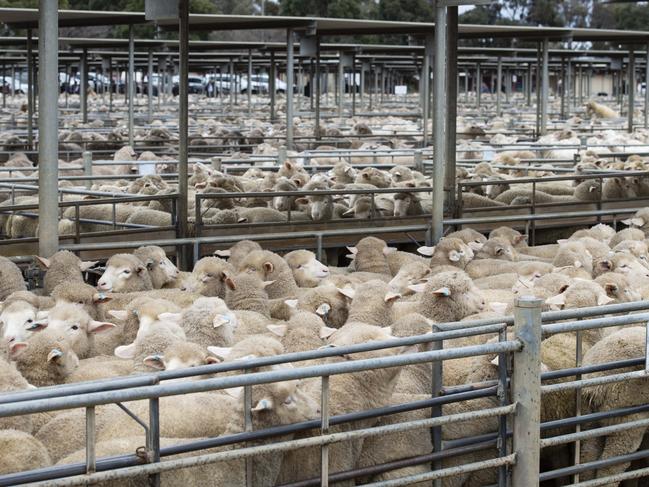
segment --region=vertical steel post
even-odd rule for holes
[[[160,437],[159,398],[151,398],[149,401],[149,433],[150,437],[148,443],[151,450],[151,459],[154,464],[160,462]],[[160,473],[149,474],[149,487],[160,487]]]
[[[446,33],[447,13],[446,6],[440,2],[435,7],[434,60],[433,85],[433,99],[434,103],[433,124],[434,131],[433,136],[434,151],[433,186],[432,228],[432,240],[435,245],[443,235],[444,197],[444,168],[447,152],[445,133],[447,99],[446,98],[446,78],[445,74],[446,64]]]
[[[548,39],[544,38],[542,46],[542,72],[541,95],[541,110],[540,117],[541,119],[540,134],[543,135],[547,132],[548,108],[549,94],[549,64]]]
[[[85,430],[86,436],[86,474],[91,474],[96,472],[96,422],[95,407],[86,407],[86,426]]]
[[[513,451],[517,452],[516,462],[512,469],[512,485],[539,486],[540,438],[540,413],[541,391],[540,369],[541,365],[540,355],[541,339],[541,312],[542,300],[528,296],[524,296],[515,300],[514,315],[514,330],[516,337],[523,345],[523,350],[514,354],[514,364],[512,378],[512,399],[517,405],[513,428]]]
[[[501,102],[502,80],[502,58],[499,56],[497,60],[497,69],[496,92],[496,116],[501,116]]]
[[[109,85],[109,112],[112,116],[113,102],[113,76],[112,59],[109,55],[108,60]],[[115,90],[117,90],[118,83],[116,81],[115,86]]]
[[[339,54],[338,73],[338,91],[339,95],[338,100],[338,117],[341,118],[343,113],[344,105],[345,82],[344,73],[344,69],[343,58],[344,56],[341,50]]]
[[[33,115],[34,111],[33,100],[34,82],[33,77],[33,70],[32,66],[34,62],[33,55],[33,36],[32,29],[28,29],[27,32],[27,97],[27,130],[28,146],[31,151],[34,147],[33,134]],[[39,40],[39,47],[40,45],[40,38]]]
[[[248,77],[247,88],[247,94],[248,114],[249,118],[252,114],[252,98],[251,100],[252,92],[252,51],[250,48],[248,52],[247,79]]]
[[[464,96],[465,104],[468,104],[469,92],[469,72],[468,68],[464,68]]]
[[[433,44],[434,40],[433,35],[427,34],[425,38],[425,48],[421,74],[422,78],[422,128],[423,134],[422,147],[427,147],[429,144],[429,135],[428,130],[429,120],[430,88],[430,70],[431,60],[433,56]]]
[[[362,61],[360,67],[360,85],[359,100],[361,111],[363,108],[363,104],[365,88],[365,66],[366,66],[364,61]]]
[[[628,132],[631,133],[633,132],[634,115],[635,93],[635,55],[632,47],[629,51],[628,76]]]
[[[2,89],[2,107],[6,109],[6,94],[7,90],[3,87],[7,82],[6,62],[3,58],[2,65],[3,86]],[[12,82],[13,84],[13,79]]]
[[[355,54],[352,54],[352,59],[350,83],[350,88],[352,96],[352,109],[351,114],[353,118],[356,113],[356,86],[355,84],[356,80],[355,75],[356,77],[355,64]]]
[[[476,84],[475,82],[477,92],[476,93],[476,107],[479,111],[481,107],[481,100],[482,82],[481,65],[478,61],[476,69]]]
[[[321,435],[325,435],[329,434],[329,421],[330,417],[329,408],[329,376],[322,376],[321,381]],[[329,487],[329,447],[326,443],[321,446],[321,459],[320,482],[321,487]]]
[[[321,79],[320,56],[321,53],[320,48],[320,37],[316,35],[316,55],[314,87],[312,85],[312,92],[315,87],[315,127],[314,126],[316,140],[320,140],[320,128],[321,106]],[[311,93],[312,97],[313,93]]]
[[[293,150],[293,140],[294,128],[293,126],[294,112],[294,40],[293,29],[289,28],[287,31],[287,70],[286,107],[287,125],[286,140],[287,150]]]
[[[270,56],[269,82],[270,108],[270,119],[271,123],[275,121],[276,117],[276,82],[275,84],[276,74],[275,55],[274,51],[271,51]]]
[[[566,119],[565,113],[566,97],[566,87],[565,64],[565,60],[563,57],[561,61],[560,74],[561,83],[560,100],[560,115],[562,119]]]
[[[572,99],[571,95],[572,91],[572,64],[570,59],[568,58],[566,68],[566,87],[565,92],[567,99],[566,106],[566,110],[565,117],[569,119],[572,106]]]
[[[87,49],[83,47],[80,60],[80,83],[79,87],[80,105],[82,118],[82,122],[87,124],[88,120],[87,110],[88,106],[87,94],[88,74]]]
[[[133,26],[132,23],[129,27],[128,62],[128,134],[129,144],[132,148],[134,145],[134,113],[135,91],[135,77],[134,54],[134,33]]]
[[[148,81],[147,85],[148,105],[147,107],[148,123],[151,124],[153,120],[153,51],[149,49],[148,54],[148,70],[147,77]]]
[[[58,0],[39,0],[39,61],[41,66],[39,100],[38,126],[39,130],[38,159],[39,199],[39,222],[38,235],[39,255],[43,257],[49,257],[58,250],[58,202],[57,198],[58,188],[58,89],[49,89],[53,86],[58,86]]]
[[[444,179],[444,192],[446,196],[446,207],[453,215],[455,206],[456,152],[456,127],[458,92],[457,46],[458,28],[458,6],[449,6],[447,12],[447,61],[446,65],[447,85],[446,133],[446,153]]]
[[[580,65],[579,64],[577,78],[576,82],[577,82],[579,106],[583,105],[583,75],[582,66]]]
[[[85,176],[92,176],[93,171],[92,162],[92,153],[89,151],[84,151],[82,154],[83,170]],[[86,189],[90,189],[92,185],[92,180],[89,179],[85,181],[85,185]]]
[[[645,48],[646,48],[645,69],[645,82],[644,105],[644,127],[645,129],[649,128],[649,44],[647,44]]]
[[[378,88],[378,79],[377,75],[375,71],[376,66],[373,66],[370,62],[370,71],[369,69],[370,80],[368,88],[369,94],[369,111],[371,112],[373,109],[373,100],[376,95],[378,91],[377,86]],[[372,88],[372,77],[374,80],[374,88]]]
[[[189,0],[179,0],[179,128],[178,180],[178,190],[179,194],[177,218],[178,222],[178,235],[181,239],[187,236],[188,220],[188,94],[189,56]],[[188,247],[182,245],[179,258],[180,266],[184,271],[190,269],[190,253]]]
[[[528,107],[531,107],[531,103],[532,81],[532,63],[528,63],[527,75],[526,90],[526,102]]]

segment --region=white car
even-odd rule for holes
[[[266,74],[260,74],[251,76],[251,81],[252,93],[268,93],[270,88],[269,83],[269,76]],[[287,88],[286,83],[276,78],[275,81],[275,89],[276,93],[285,93]],[[248,78],[246,76],[241,78],[239,85],[239,89],[241,93],[246,93],[248,90]]]

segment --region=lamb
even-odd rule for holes
[[[391,183],[390,174],[373,167],[366,167],[360,171],[356,177],[355,182],[359,184],[370,184],[378,188],[389,188]]]
[[[614,303],[619,303],[637,301],[641,299],[640,293],[631,287],[629,279],[623,274],[615,272],[607,272],[597,277],[594,281],[600,285],[605,290],[608,297],[612,299]]]
[[[145,364],[157,370],[178,370],[205,365],[214,364],[220,361],[216,358],[209,355],[206,348],[196,343],[179,341],[172,344],[161,354],[152,355],[144,359]],[[198,379],[202,376],[194,376],[193,379]]]
[[[117,203],[113,208],[112,204],[89,205],[79,207],[79,220],[97,220],[107,222],[103,224],[97,223],[80,223],[80,228],[82,232],[93,232],[109,230],[113,227],[112,223],[113,219],[118,223],[124,223],[132,213],[136,212],[138,207],[123,203]],[[63,218],[76,221],[76,210],[73,206],[63,211]]]
[[[271,316],[271,309],[268,296],[266,289],[272,282],[262,282],[256,274],[241,273],[235,276],[225,275],[224,280],[226,288],[225,304],[231,309],[236,310],[243,310],[256,312],[268,318]]]
[[[605,179],[602,190],[603,199],[608,200],[617,199],[634,198],[638,197],[635,186],[630,178],[616,177]]]
[[[73,383],[100,380],[126,376],[133,373],[133,361],[129,360],[125,360],[109,355],[97,355],[90,358],[79,360],[79,366],[72,373],[65,378],[65,383],[69,384]]]
[[[593,118],[600,118],[607,119],[618,118],[619,114],[609,107],[591,100],[586,103],[585,108],[587,115]]]
[[[86,262],[82,261],[75,255],[68,251],[59,251],[48,259],[36,256],[36,260],[47,271],[44,280],[44,286],[46,294],[51,294],[52,290],[60,283],[73,281],[82,282],[84,281],[82,273],[94,266],[98,262]]]
[[[465,243],[475,252],[479,251],[484,245],[487,241],[487,238],[479,232],[470,228],[465,228],[465,229],[453,232],[447,235],[446,234],[446,238],[457,238],[461,240]]]
[[[263,250],[261,246],[256,242],[249,240],[241,240],[227,250],[217,250],[213,253],[219,257],[228,257],[228,263],[237,269],[239,266],[241,261],[251,252],[257,250]]]
[[[10,346],[10,359],[15,362],[16,367],[29,383],[38,387],[47,386],[63,383],[67,377],[78,367],[79,360],[72,350],[66,339],[52,331],[44,330],[30,337],[29,342],[12,342]]]
[[[139,258],[130,254],[115,254],[109,258],[106,264],[106,268],[102,276],[98,282],[98,289],[102,291],[111,292],[119,292],[123,293],[150,290],[153,289],[152,282],[146,267]]]
[[[3,256],[0,256],[0,301],[4,301],[8,296],[17,291],[26,291],[27,289],[20,268],[9,259]]]
[[[335,183],[346,184],[353,183],[357,176],[356,171],[351,164],[343,161],[338,161],[334,166],[332,170],[332,178],[337,182]]]
[[[389,326],[392,322],[392,303],[399,295],[388,294],[389,288],[385,282],[378,280],[371,280],[356,287],[351,305],[349,309],[348,322],[357,322],[380,326]]]
[[[574,194],[575,199],[579,201],[598,201],[602,200],[602,183],[598,180],[587,180],[580,183],[575,187]]]
[[[3,453],[0,457],[0,475],[13,473],[48,467],[52,462],[44,445],[30,434],[25,432],[12,429],[4,429],[0,431],[0,448]]]
[[[168,257],[163,249],[157,246],[146,246],[136,249],[133,254],[146,266],[152,283],[153,289],[159,289],[176,280],[179,274],[178,270]]]
[[[579,230],[572,234],[569,240],[579,239],[583,237],[590,237],[601,241],[610,245],[610,241],[616,233],[614,229],[608,225],[602,224],[598,224],[590,228]]]
[[[394,276],[405,266],[412,263],[428,265],[428,260],[422,257],[412,253],[390,249],[387,255],[387,260],[390,271],[390,276]],[[377,274],[376,278],[384,279],[384,274]],[[356,277],[360,277],[362,274],[357,273]]]
[[[126,223],[131,224],[144,225],[160,227],[168,227],[173,225],[172,217],[171,213],[149,208],[142,208],[135,211],[126,219]]]
[[[411,285],[423,283],[430,277],[432,270],[427,262],[415,262],[417,261],[408,263],[401,267],[394,277],[388,284],[390,292],[404,296],[414,293],[409,287]]]
[[[585,247],[584,244],[578,241],[569,241],[559,245],[559,250],[551,263],[556,267],[569,266],[573,266],[578,269],[582,270],[591,275],[593,268],[593,261],[592,256]]]
[[[419,196],[414,193],[399,192],[394,194],[393,198],[394,200],[394,205],[393,216],[396,217],[413,216],[422,215],[431,212],[425,209]]]
[[[422,254],[431,256],[430,266],[433,270],[437,267],[448,266],[456,267],[460,269],[464,269],[474,256],[473,250],[459,238],[453,238],[443,237],[435,247],[419,247],[418,252]]]
[[[313,313],[302,311],[295,311],[292,316],[285,324],[273,325],[267,325],[268,330],[279,337],[279,340],[283,346],[286,353],[290,353],[317,349],[324,345],[323,338],[328,334],[336,330],[335,329],[326,327],[325,324],[319,316]],[[305,365],[314,365],[312,361]]]
[[[0,393],[5,393],[15,391],[27,390],[32,387],[16,368],[14,364],[0,357]],[[31,416],[27,415],[22,415],[18,416],[12,416],[0,419],[0,430],[13,429],[23,431],[28,433],[32,433],[34,429],[34,425]]]
[[[522,234],[516,230],[509,227],[498,227],[490,232],[489,239],[500,238],[507,240],[514,248],[516,251],[526,255],[519,257],[525,260],[526,256],[546,259],[554,257],[558,249],[558,244],[553,244],[537,246],[527,246],[527,235]]]
[[[219,297],[223,299],[225,296],[225,288],[223,281],[225,273],[234,274],[234,268],[230,263],[217,257],[202,257],[195,265],[191,275],[185,282],[182,289],[210,297]]]
[[[354,263],[354,269],[359,272],[370,272],[380,274],[386,274],[391,275],[387,259],[387,255],[395,250],[387,246],[386,242],[380,239],[373,237],[365,237],[358,242],[355,247],[347,247],[353,257]]]
[[[92,319],[98,320],[102,314],[99,309],[100,305],[111,300],[105,293],[99,292],[93,287],[83,282],[73,281],[69,282],[64,282],[58,285],[52,290],[51,295],[56,304],[65,303],[75,304],[82,307],[88,313]]]
[[[238,269],[241,271],[256,273],[262,281],[274,281],[266,287],[269,299],[297,297],[299,293],[299,289],[294,278],[290,268],[284,259],[274,253],[267,251],[253,251],[241,262]]]
[[[641,229],[645,234],[649,233],[649,208],[642,208],[636,212],[632,218],[621,221],[628,226]]]
[[[341,290],[331,283],[327,283],[320,286],[306,290],[300,294],[295,305],[297,309],[313,313],[321,317],[327,326],[335,328],[341,328],[347,320],[349,311],[348,302],[349,296],[353,296],[353,290],[349,288]]]
[[[48,329],[59,334],[67,339],[73,352],[81,359],[95,355],[94,346],[94,335],[115,328],[115,324],[107,322],[101,322],[93,320],[83,308],[73,304],[61,303],[46,311],[47,315],[46,322]]]
[[[322,281],[330,275],[328,267],[318,261],[313,252],[302,249],[290,252],[283,257],[292,271],[295,280],[297,285],[302,288],[310,288],[318,286]]]

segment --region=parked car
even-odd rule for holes
[[[253,94],[264,93],[268,93],[270,88],[269,83],[269,78],[268,74],[259,74],[251,76],[251,83],[250,83]],[[285,93],[287,88],[286,83],[281,80],[276,78],[275,81],[275,89],[276,93]],[[239,89],[241,93],[246,93],[248,90],[248,77],[245,76],[241,78],[239,85]]]
[[[190,75],[188,78],[188,93],[193,94],[199,94],[204,92],[205,86],[203,80],[203,78],[195,75]],[[179,75],[172,76],[172,81],[173,85],[172,90],[173,95],[176,96],[179,94]]]

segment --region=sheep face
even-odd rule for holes
[[[405,296],[413,293],[409,286],[424,283],[426,282],[431,273],[431,268],[425,263],[412,262],[404,265],[388,284],[390,292]]]
[[[495,238],[488,241],[476,255],[476,258],[486,258],[513,261],[517,261],[517,255],[513,248],[505,239]]]
[[[320,413],[319,404],[309,395],[300,389],[300,381],[286,381],[274,384],[258,385],[253,388],[253,425],[255,429],[269,425],[290,424],[317,418]],[[274,366],[280,368],[282,366]]]
[[[135,281],[143,278],[147,271],[145,266],[135,257],[128,255],[129,259],[124,259],[122,254],[115,254],[107,263],[106,270],[98,282],[98,289],[103,291],[118,292],[122,292],[126,290],[133,290],[131,284]]]
[[[42,320],[46,316],[42,313],[39,314],[35,308],[27,302],[21,301],[17,301],[8,304],[0,314],[0,325],[3,331],[3,338],[7,343],[20,342],[26,341],[31,335],[47,327],[47,323]]]
[[[317,260],[314,254],[308,251],[299,250],[289,253],[284,257],[292,271],[296,282],[301,287],[315,287],[324,279],[330,276],[329,268]]]

